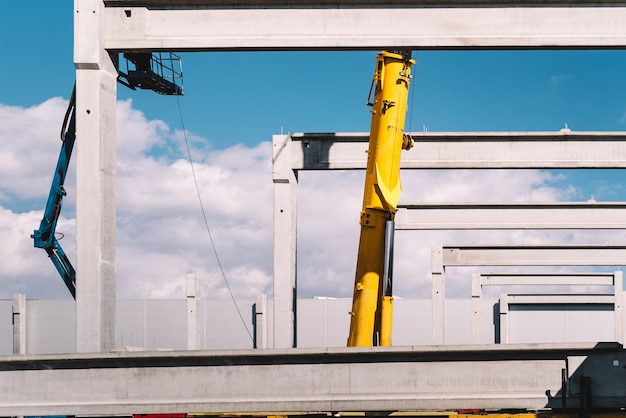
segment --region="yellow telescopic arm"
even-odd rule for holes
[[[410,51],[389,52],[383,51],[377,56],[376,67],[373,81],[374,95],[363,203],[360,222],[361,230],[357,261],[350,329],[347,346],[391,345],[392,310],[391,277],[384,277],[384,273],[391,270],[390,260],[385,254],[389,248],[389,228],[393,229],[393,221],[401,189],[400,174],[400,155],[402,149],[409,149],[413,142],[404,136],[404,130],[411,68],[416,62],[410,58]]]

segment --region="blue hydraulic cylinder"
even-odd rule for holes
[[[43,217],[38,230],[35,230],[31,236],[34,240],[34,247],[45,249],[48,255],[61,276],[68,289],[74,298],[76,297],[76,288],[75,283],[76,273],[55,235],[56,226],[61,210],[63,197],[67,194],[64,188],[64,183],[75,141],[75,115],[74,111],[75,93],[73,93],[70,102],[70,106],[66,115],[66,124],[69,116],[69,122],[65,131],[61,134],[63,142]]]

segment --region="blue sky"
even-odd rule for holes
[[[271,195],[268,165],[271,135],[282,132],[368,131],[371,117],[365,102],[372,76],[376,51],[352,52],[182,53],[185,94],[180,100],[185,127],[194,144],[207,201],[228,201],[229,210],[209,204],[210,221],[224,228],[216,230],[229,272],[241,279],[240,296],[254,296],[254,292],[271,292]],[[574,131],[621,131],[626,125],[626,51],[417,51],[407,131],[558,131],[566,125]],[[73,0],[34,1],[26,8],[19,2],[4,2],[0,14],[2,56],[0,74],[3,84],[0,94],[2,152],[16,167],[4,166],[0,186],[0,205],[7,227],[19,242],[18,248],[6,243],[3,258],[19,256],[25,267],[0,272],[8,284],[0,289],[0,297],[22,290],[38,297],[67,297],[45,255],[33,249],[28,237],[41,215],[58,151],[58,131],[74,80],[73,53]],[[207,293],[225,295],[213,262],[207,261],[206,240],[192,250],[173,251],[173,240],[188,241],[184,232],[202,229],[181,142],[181,123],[176,99],[118,86],[119,185],[118,242],[119,294],[124,297],[179,297],[187,273],[194,272],[207,278]],[[332,178],[320,173],[301,176],[301,219],[314,219],[331,205],[337,212],[338,223],[321,228],[314,222],[301,222],[301,242],[302,295],[350,296],[357,227],[361,188],[361,174],[345,173]],[[508,199],[551,200],[626,200],[620,170],[538,172],[532,170],[523,175],[483,173],[428,173],[404,182],[408,196],[430,200],[433,195],[453,198],[504,201]],[[70,254],[74,211],[70,183],[64,222]],[[396,287],[410,296],[429,294],[425,277],[412,284]],[[55,287],[24,279],[35,275],[44,275]],[[249,260],[241,260],[241,242],[250,242]],[[158,187],[148,188],[155,176],[164,179]],[[507,234],[484,237],[502,241],[511,239]],[[147,285],[142,277],[152,275],[153,284]],[[540,236],[518,238],[534,243]],[[348,277],[337,286],[336,274]],[[175,149],[173,154],[162,154],[163,149]],[[167,269],[156,261],[167,262]]]
[[[531,131],[558,130],[567,123],[574,130],[622,130],[626,124],[626,77],[626,51],[416,51],[419,62],[414,71],[412,110],[408,120],[413,130],[421,130],[425,126],[431,131]],[[267,139],[282,128],[286,131],[363,131],[369,129],[369,113],[363,105],[371,77],[375,52],[183,53],[185,96],[181,101],[188,130],[204,133],[218,149],[237,142],[252,143]],[[69,97],[74,77],[72,60],[73,36],[73,1],[61,0],[53,2],[36,0],[28,12],[17,2],[7,2],[0,17],[3,33],[15,36],[2,36],[3,64],[0,68],[0,75],[5,82],[0,97],[5,104],[28,106],[55,96]],[[131,91],[120,85],[118,91],[119,99],[129,98],[150,118],[158,118],[174,125],[180,124],[175,99],[141,91]]]

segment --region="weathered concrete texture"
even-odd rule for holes
[[[626,7],[622,5],[585,4],[579,6],[561,3],[561,7],[546,7],[538,4],[521,7],[482,5],[468,3],[448,4],[419,7],[412,5],[394,5],[381,2],[357,8],[353,7],[313,6],[260,8],[231,6],[186,8],[173,5],[150,8],[133,6],[131,2],[127,7],[107,7],[105,11],[107,24],[103,34],[104,47],[109,50],[155,50],[178,51],[245,50],[314,50],[404,48],[420,49],[525,48],[549,49],[560,48],[621,48],[626,46]]]
[[[589,378],[593,388],[593,408],[611,408],[626,404],[626,354],[619,345],[577,345],[565,346],[543,345],[503,346],[412,347],[404,348],[299,350],[252,350],[229,352],[159,352],[0,357],[0,415],[165,413],[195,411],[228,413],[279,412],[422,411],[470,409],[537,409],[581,406],[581,377]],[[567,370],[567,390],[563,392],[562,370]]]
[[[128,6],[163,7],[205,7],[209,8],[232,7],[319,7],[323,6],[330,7],[361,7],[370,6],[380,7],[382,3],[389,7],[407,6],[405,7],[436,6],[473,5],[493,6],[512,5],[535,5],[548,7],[555,4],[582,5],[607,5],[626,4],[624,0],[613,1],[609,0],[498,0],[391,0],[384,2],[377,0],[104,0],[106,5],[122,7]]]

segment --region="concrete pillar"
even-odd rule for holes
[[[26,296],[23,294],[14,294],[13,297],[12,316],[13,330],[13,354],[26,354]]]
[[[102,45],[102,33],[104,26],[104,3],[100,0],[74,0],[74,59],[76,70],[76,139],[75,152],[77,177],[76,213],[76,258],[76,348],[77,352],[105,352],[114,348],[115,310],[115,297],[116,196],[115,189],[116,142],[116,57],[109,55]]]
[[[623,305],[624,301],[623,276],[623,271],[614,271],[614,304],[615,326],[615,340],[620,343],[624,345],[624,316]]]
[[[198,322],[198,315],[197,290],[198,289],[197,276],[193,275],[188,275],[187,278],[187,350],[196,350],[200,348],[200,340]]]
[[[254,348],[262,349],[267,348],[267,314],[266,316],[267,308],[266,295],[262,294],[257,295],[253,311],[254,329]]]
[[[472,274],[471,291],[472,320],[472,344],[481,344],[482,326],[482,292],[481,275],[477,273]]]
[[[433,345],[445,345],[445,267],[443,266],[442,247],[433,247],[431,252],[432,304],[433,313],[432,316],[433,324],[432,322]]]
[[[509,344],[509,324],[508,319],[509,307],[508,294],[501,294],[499,301],[500,311],[499,309],[500,314],[499,318],[500,326],[500,344]]]
[[[273,215],[274,227],[274,267],[273,340],[275,348],[287,348],[296,347],[297,343],[296,328],[296,288],[296,202],[297,180],[295,173],[291,166],[291,138],[287,135],[274,135],[273,140],[273,157],[274,211]]]

